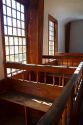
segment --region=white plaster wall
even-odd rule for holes
[[[64,52],[65,50],[65,24],[71,21],[72,20],[74,20],[83,19],[83,0],[44,0],[44,27],[43,42],[43,54],[48,54],[48,14],[52,15],[54,17],[58,20],[58,51],[60,52]]]
[[[70,52],[74,53],[78,52],[83,53],[83,20],[79,20],[81,21],[74,21],[71,23],[70,32]]]

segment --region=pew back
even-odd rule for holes
[[[77,53],[56,53],[55,56],[43,55],[42,58],[42,64],[46,64],[55,65],[59,65],[72,66],[78,66],[81,61],[83,61],[83,54]]]

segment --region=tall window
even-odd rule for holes
[[[26,42],[25,27],[25,12],[24,5],[14,0],[2,0],[3,2],[3,14],[4,28],[4,32],[5,44],[5,48],[6,62],[10,61],[11,62],[15,62],[26,63]],[[10,72],[10,70],[7,71]]]
[[[25,20],[24,15],[25,17],[24,9],[24,5],[20,4],[21,3],[14,1],[16,0],[3,0],[3,11],[4,25],[4,29],[5,45],[6,61],[16,62],[25,63],[26,63],[26,43],[25,28]]]
[[[48,49],[49,55],[53,55],[53,57],[56,51],[57,53],[58,46],[57,48],[58,40],[58,25],[57,20],[56,20],[51,16],[49,14],[48,19],[48,31],[49,29],[48,34],[48,42],[49,40],[48,45]]]

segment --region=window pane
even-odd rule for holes
[[[54,41],[54,37],[53,36],[49,36],[49,40],[50,40]]]
[[[54,27],[54,22],[50,21],[49,20],[49,25],[53,27]]]
[[[9,46],[6,46],[6,55],[9,55]]]
[[[12,15],[15,19],[16,17],[16,10],[12,9]]]
[[[6,0],[7,6],[10,6],[11,8],[11,0]]]
[[[13,54],[14,54],[14,46],[10,46],[10,55]]]
[[[10,26],[12,26],[12,22],[10,17],[7,18],[8,24]]]
[[[4,30],[6,36],[7,34],[7,26],[4,26]]]
[[[20,22],[21,21],[17,20],[17,27],[20,28],[21,28]]]
[[[15,55],[15,62],[19,62],[19,58],[18,55]]]
[[[3,14],[7,15],[6,14],[6,7],[7,6],[3,5]]]
[[[15,54],[18,54],[18,46],[15,46]]]
[[[9,45],[8,41],[8,37],[5,37],[5,45]]]
[[[7,15],[10,16],[11,16],[11,8],[7,7]]]
[[[19,61],[22,61],[22,54],[19,54]]]
[[[26,45],[26,40],[27,39],[23,38],[23,45]]]
[[[25,14],[21,13],[21,20],[25,21],[24,20],[24,15]]]
[[[6,56],[6,61],[10,61],[9,56]]]
[[[53,51],[49,51],[49,55],[54,55],[54,52]]]
[[[24,29],[24,22],[21,21],[22,29]]]
[[[52,31],[54,31],[54,27],[49,26],[49,30]]]
[[[26,46],[23,46],[23,53],[27,52],[26,51]]]
[[[14,55],[10,55],[10,61],[13,62],[14,62]]]
[[[17,10],[20,11],[20,3],[17,2]]]
[[[26,31],[22,30],[22,36],[25,36],[25,32]]]
[[[23,61],[23,64],[26,64],[26,61]]]
[[[13,27],[16,27],[16,19],[13,19]]]
[[[22,38],[19,38],[19,45],[22,45]]]
[[[49,31],[49,35],[52,36],[54,36],[54,32]]]
[[[23,60],[26,60],[26,53],[24,53],[23,56]]]
[[[9,45],[14,45],[13,41],[13,37],[9,37]]]
[[[5,17],[4,15],[4,25],[7,25],[6,15]]]
[[[8,27],[8,35],[12,35],[12,27]]]
[[[3,4],[6,4],[5,0],[3,0]]]
[[[49,41],[49,45],[54,45],[54,42]]]
[[[19,46],[19,53],[22,53],[23,49],[22,51],[22,46]]]
[[[20,19],[20,12],[17,11],[17,19]]]
[[[18,42],[18,37],[15,37],[14,40],[14,44],[16,45],[20,45],[18,44],[19,40]]]
[[[16,9],[16,4],[15,0],[12,0],[12,8]]]
[[[25,13],[24,12],[24,7],[25,6],[21,5],[21,12]]]
[[[21,29],[18,29],[18,36],[21,36]]]
[[[17,33],[16,28],[13,28],[13,35],[17,35]]]
[[[49,47],[49,51],[50,50],[54,51],[54,46],[50,45]]]

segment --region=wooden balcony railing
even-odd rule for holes
[[[54,56],[44,55],[42,57],[42,64],[46,64],[55,65],[59,65],[72,66],[78,66],[81,61],[83,61],[83,54],[75,53],[58,53]]]
[[[38,125],[67,125],[74,124],[76,125],[77,123],[77,119],[79,115],[79,109],[81,98],[80,96],[82,91],[83,77],[83,63],[80,63],[80,65],[78,67],[75,71],[73,75],[64,88],[63,93],[62,91],[61,96],[56,99],[48,112],[41,118],[37,124]],[[61,114],[63,113],[64,115]],[[73,121],[74,123],[71,122]]]
[[[60,86],[64,86],[74,72],[75,70],[76,69],[71,67],[69,68],[66,66],[57,66],[43,65],[27,64],[11,63],[7,63],[6,66],[7,69],[10,69],[11,73],[10,71],[8,75],[7,73],[7,77],[9,77],[13,78],[26,80],[31,81],[43,83],[51,84]]]

